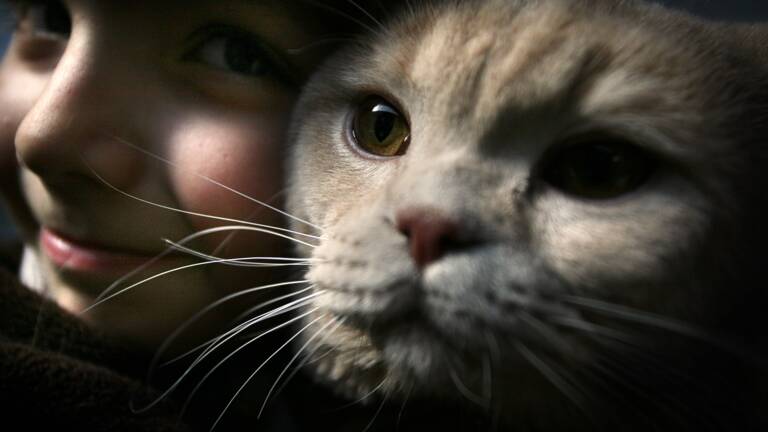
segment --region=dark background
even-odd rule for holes
[[[685,9],[697,14],[710,18],[727,20],[750,21],[763,21],[768,20],[768,0],[654,0],[655,2],[676,8]]]
[[[659,3],[675,8],[684,9],[708,18],[739,21],[768,21],[768,0],[653,0]],[[12,25],[6,10],[5,3],[0,0],[0,37],[0,53],[7,44]],[[13,228],[2,210],[0,205],[0,241],[13,235]]]

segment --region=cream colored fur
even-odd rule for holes
[[[290,211],[322,228],[322,233],[297,222],[294,228],[323,236],[317,248],[303,248],[300,253],[317,259],[307,276],[323,293],[313,303],[322,324],[343,321],[336,331],[317,337],[311,346],[326,355],[315,364],[318,378],[357,398],[374,391],[393,400],[416,397],[480,406],[507,426],[524,424],[543,429],[593,430],[595,412],[610,411],[596,422],[609,429],[609,413],[632,412],[624,427],[669,423],[673,417],[648,400],[667,405],[666,396],[706,417],[715,415],[710,406],[749,411],[757,397],[747,385],[724,373],[742,393],[726,398],[684,399],[696,389],[665,368],[685,374],[689,364],[703,365],[691,379],[705,387],[721,388],[699,379],[718,367],[752,367],[765,348],[762,335],[768,320],[757,315],[767,306],[763,273],[766,245],[768,75],[764,66],[766,39],[758,27],[734,27],[704,22],[654,6],[610,0],[479,0],[426,3],[334,59],[310,84],[300,103],[294,126]],[[616,199],[590,200],[566,195],[540,180],[536,168],[554,145],[588,129],[619,135],[660,158],[659,170],[639,189]],[[400,106],[411,127],[411,144],[405,155],[384,161],[363,157],[352,146],[347,130],[356,105],[369,94],[381,95]],[[459,221],[476,246],[449,253],[420,271],[409,254],[407,239],[395,226],[396,212],[407,207],[434,208]],[[618,404],[616,395],[627,397],[633,410]],[[643,381],[647,369],[665,376]]]

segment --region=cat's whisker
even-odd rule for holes
[[[571,347],[568,339],[563,337],[559,333],[548,326],[545,322],[533,315],[523,310],[518,312],[517,316],[520,320],[531,328],[549,342],[548,346],[561,351],[567,351]],[[563,321],[570,320],[570,318],[562,318]],[[561,317],[556,317],[552,319],[557,319]]]
[[[461,379],[456,371],[454,367],[450,367],[449,374],[455,386],[461,395],[469,401],[474,404],[482,408],[487,410],[489,408],[487,404],[487,398],[483,396],[480,396],[472,392]]]
[[[345,12],[331,6],[318,1],[312,0],[305,0],[303,1],[315,7],[321,8],[326,10],[338,16],[348,20],[358,25],[362,28],[368,31],[372,34],[377,34],[376,29],[367,24],[351,15]]]
[[[412,394],[413,389],[412,385],[405,394],[404,398],[399,411],[398,414],[396,425],[396,430],[399,430],[400,428],[402,418],[405,411],[406,406]]]
[[[202,349],[206,350],[197,357],[199,361],[210,352],[216,349],[244,331],[251,326],[276,316],[291,312],[304,306],[310,302],[312,298],[316,297],[319,293],[314,293],[305,297],[295,300],[259,315],[237,325],[224,333],[209,340],[186,352],[160,365],[160,367],[164,367],[178,361]],[[283,297],[285,297],[296,293],[292,293]],[[271,300],[265,303],[272,303]]]
[[[337,350],[332,348],[326,349],[323,353],[319,355],[314,355],[317,353],[316,351],[312,353],[311,357],[308,357],[302,365],[306,365],[316,363],[320,361]]]
[[[659,400],[658,396],[655,397],[635,384],[628,380],[619,373],[603,363],[599,367],[593,366],[593,369],[597,369],[604,376],[620,387],[631,392],[651,404],[657,409],[666,413],[666,414],[670,414],[676,411],[675,409],[671,409],[663,400]],[[636,410],[638,403],[636,400],[633,404]],[[618,364],[613,368],[618,369]],[[605,387],[611,388],[610,384]]]
[[[588,366],[612,381],[617,385],[629,391],[649,404],[645,405],[657,410],[665,415],[669,418],[678,422],[680,427],[686,427],[686,420],[679,414],[687,409],[681,404],[680,401],[673,397],[669,397],[663,393],[651,392],[640,387],[648,378],[637,373],[628,374],[633,370],[627,367],[626,360],[633,358],[630,356],[623,360],[617,360],[607,356],[600,356],[600,364],[592,364]],[[634,399],[630,412],[643,412],[637,408],[642,402]]]
[[[250,223],[247,224],[250,226],[244,226],[240,225],[219,227],[208,229],[204,234],[220,231],[246,231],[257,232],[271,235],[312,248],[316,248],[317,245],[303,241],[282,233],[275,231],[285,231],[293,234],[297,234],[295,232],[285,229],[273,227],[269,225]],[[225,218],[213,217],[214,219],[230,221],[237,221]],[[314,235],[310,237],[317,238]]]
[[[223,417],[228,410],[242,391],[262,368],[274,357],[307,329],[313,325],[318,321],[326,317],[325,315],[321,315],[308,323],[298,331],[284,343],[279,347],[251,373],[251,374],[238,389],[223,409],[210,429],[212,432],[220,422]],[[319,308],[316,308],[300,316],[303,317],[315,312]],[[252,343],[250,341],[246,343]]]
[[[361,356],[363,353],[364,338],[362,335],[358,335],[356,338],[357,343],[352,350],[353,354],[353,364],[359,364]],[[358,369],[354,369],[352,373],[356,376],[355,381],[357,380],[357,376],[363,372]]]
[[[492,375],[492,368],[493,368],[491,359],[490,354],[486,354],[486,355],[482,357],[482,361],[481,365],[482,369],[482,397],[484,401],[491,401],[493,394]]]
[[[288,384],[297,373],[301,370],[308,364],[314,361],[317,361],[322,358],[331,353],[334,349],[329,349],[319,357],[313,357],[322,346],[323,342],[325,342],[329,336],[330,336],[338,329],[338,325],[337,327],[328,332],[324,338],[317,345],[312,351],[308,353],[302,361],[294,369],[291,373],[283,382],[274,392],[274,396],[277,396]]]
[[[270,267],[293,266],[306,266],[317,260],[310,259],[296,258],[270,257],[241,257],[242,261],[231,263],[226,263],[227,265],[247,267]],[[173,249],[196,257],[208,261],[216,261],[223,258],[205,253],[178,244],[170,240],[165,240]]]
[[[610,341],[618,342],[624,351],[632,349],[633,353],[632,357],[643,357],[645,362],[656,364],[658,370],[668,369],[663,362],[656,360],[651,354],[643,343],[643,339],[639,337],[635,337],[628,333],[581,320],[565,317],[560,318],[554,317],[551,321],[555,324],[561,325],[571,329],[584,331],[592,336],[604,346]],[[680,378],[686,379],[681,374],[675,373]]]
[[[606,407],[603,419],[600,424],[611,424],[610,421],[619,420],[613,423],[619,425],[622,420],[627,421],[622,417],[616,417],[620,414],[611,408],[621,405],[626,408],[630,408],[630,412],[635,412],[631,409],[634,408],[631,404],[620,403],[616,401],[626,402],[625,397],[608,383],[591,370],[592,364],[580,364],[579,367],[573,368],[573,370],[569,375],[572,382],[580,382],[583,389],[583,394],[590,396],[590,399],[596,400],[595,406]],[[598,389],[598,391],[589,391],[593,389]],[[638,416],[644,414],[637,412]],[[560,371],[564,370],[561,366]]]
[[[589,387],[582,380],[578,379],[578,375],[563,365],[553,360],[549,365],[556,374],[560,375],[573,391],[582,396],[581,400],[584,401],[585,406],[595,407],[606,406],[607,401],[603,400],[600,393],[594,393],[589,391]],[[601,419],[595,417],[594,410],[577,406],[589,422],[593,425],[601,424]]]
[[[553,323],[559,324],[573,329],[585,331],[604,347],[611,347],[610,355],[604,354],[598,356],[599,362],[590,362],[587,366],[591,369],[629,390],[665,414],[671,419],[679,418],[679,413],[686,410],[677,398],[662,396],[665,404],[658,400],[659,395],[655,392],[651,396],[651,389],[645,390],[639,386],[646,384],[648,377],[637,373],[630,373],[635,370],[627,365],[645,365],[652,368],[656,376],[683,388],[694,389],[694,393],[699,397],[707,399],[716,400],[718,395],[713,387],[712,380],[718,379],[713,376],[707,381],[696,380],[689,376],[684,371],[673,367],[663,359],[655,357],[642,338],[634,337],[624,332],[587,322],[566,317],[567,318],[553,319]],[[622,360],[615,360],[616,355],[622,355]],[[598,355],[599,351],[595,351],[592,355]],[[604,387],[611,388],[607,383]]]
[[[156,262],[173,252],[173,248],[168,248],[159,254],[143,264],[121,277],[111,284],[99,294],[93,302],[98,302],[108,295],[118,286],[126,280],[148,268]],[[195,234],[191,234],[178,242],[178,244],[182,245],[192,240],[198,236]]]
[[[239,260],[235,262],[221,263],[230,266],[237,267],[260,268],[290,267],[295,266],[308,266],[312,264],[306,260],[284,259],[280,259],[272,257],[239,257]],[[221,257],[200,252],[191,248],[177,246],[174,242],[165,240],[168,244],[173,246],[173,249],[206,261],[218,261],[222,259]]]
[[[315,312],[318,309],[313,309],[298,316],[292,318],[287,321],[282,323],[251,338],[228,354],[214,365],[198,382],[190,392],[180,412],[180,416],[183,416],[192,400],[199,390],[212,375],[231,358],[246,347],[263,337],[273,332],[286,327],[298,321]],[[173,385],[178,386],[179,381]],[[190,368],[194,366],[193,364]]]
[[[157,350],[149,370],[152,371],[161,357],[175,340],[190,326],[206,314],[224,304],[235,299],[254,293],[266,290],[309,283],[307,280],[298,280],[265,285],[251,288],[233,293],[223,297],[208,305],[183,323],[166,338]],[[181,358],[187,357],[184,355],[166,363],[167,364],[173,363]],[[208,346],[207,342],[200,346]],[[297,291],[298,293],[306,291],[306,290]],[[198,349],[196,349],[190,352],[194,352]]]
[[[103,299],[116,289],[120,285],[127,280],[149,268],[166,256],[174,252],[170,249],[166,249],[166,250],[157,255],[141,265],[122,276],[112,283],[106,288],[94,299],[94,303],[100,302]]]
[[[214,256],[218,255],[228,247],[239,233],[238,231],[232,231],[227,233],[209,253],[209,254]],[[253,221],[256,217],[263,209],[255,209],[249,213],[247,217],[244,216],[238,219],[241,219],[249,221]]]
[[[487,330],[486,329],[485,335],[489,353],[489,357],[491,361],[488,376],[486,376],[486,385],[487,389],[485,395],[488,407],[491,407],[494,394],[493,382],[494,384],[493,373],[494,370],[501,370],[502,366],[501,359],[501,350],[495,334]]]
[[[353,0],[347,0],[348,3],[352,5],[366,16],[373,22],[378,26],[381,31],[387,31],[383,23],[375,17],[363,7]]]
[[[285,367],[277,377],[267,393],[266,397],[257,414],[257,419],[260,419],[267,404],[273,392],[280,381],[290,367],[311,343],[318,336],[336,321],[336,326],[329,331],[324,337],[323,340],[327,339],[328,335],[334,332],[343,324],[343,320],[337,321],[330,318],[329,322],[324,325],[316,332],[298,349],[294,355],[286,365]]]
[[[589,418],[589,411],[585,402],[577,391],[559,374],[549,365],[532,351],[523,343],[519,341],[514,345],[519,353],[553,385],[560,392]]]
[[[140,408],[130,407],[136,413],[142,413],[151,409],[173,392],[184,380],[192,371],[192,370],[213,352],[229,340],[247,328],[244,324],[237,328],[235,332],[231,330],[225,334],[229,336],[222,341],[223,335],[216,339],[192,350],[192,352],[199,350],[203,346],[209,345],[166,390],[154,400],[144,407]],[[188,398],[184,406],[185,409],[195,392],[202,384],[218,367],[218,366],[251,343],[266,335],[286,326],[302,318],[312,312],[295,317],[256,336],[240,347],[228,355],[211,370],[207,373],[199,384],[195,388]],[[261,317],[261,321],[286,313],[288,313],[307,304],[308,299],[301,299],[305,302],[291,309],[285,309],[278,311],[273,311]],[[182,357],[189,355],[189,353],[184,353]],[[253,322],[248,324],[251,325],[256,324]],[[183,415],[183,409],[180,415]]]
[[[88,166],[96,177],[114,190],[123,195],[148,205],[184,214],[222,221],[236,223],[240,225],[211,228],[189,235],[177,243],[183,244],[204,235],[224,231],[231,231],[240,230],[264,233],[272,235],[297,243],[313,248],[317,246],[282,233],[282,232],[309,238],[320,239],[319,237],[303,233],[285,228],[222,217],[195,212],[188,211],[152,202],[125,192],[110,184],[107,180],[102,178],[94,169]],[[130,272],[111,284],[96,298],[95,303],[88,308],[89,309],[100,303],[106,296],[127,279],[144,270],[162,258],[168,255],[172,250],[167,250]]]
[[[243,261],[243,258],[228,258],[202,262],[185,265],[164,271],[146,278],[120,290],[91,304],[78,313],[80,315],[86,314],[91,310],[106,302],[111,300],[139,286],[147,283],[153,280],[181,271],[199,267],[225,263],[238,262]]]
[[[385,395],[382,399],[381,403],[380,403],[378,408],[370,422],[368,424],[362,432],[366,432],[371,429],[384,407],[388,399],[388,395]]]
[[[242,230],[247,227],[253,227],[273,231],[271,234],[284,233],[318,241],[322,240],[322,237],[293,230],[286,228],[271,225],[252,222],[241,221],[236,219],[232,219],[229,221],[237,223],[234,225],[218,226],[198,231],[184,238],[180,243],[185,244],[190,241],[206,235],[222,232]],[[210,216],[214,218],[218,216]]]
[[[322,232],[322,228],[291,214],[250,196],[211,178],[189,169],[183,167],[166,158],[162,157],[132,143],[118,136],[111,135],[112,138],[129,147],[152,158],[162,162],[182,172],[185,172],[244,198],[278,213],[295,221]],[[112,188],[119,192],[124,193],[119,189],[113,186],[99,175],[89,166],[94,174]]]
[[[366,393],[362,396],[358,397],[358,398],[339,407],[330,411],[332,412],[341,411],[362,403],[363,402],[375,394],[383,387],[387,380],[385,376],[379,383]]]
[[[266,307],[284,300],[288,298],[303,294],[314,289],[316,285],[311,285],[307,287],[297,291],[274,298],[254,306],[250,308],[236,317],[233,321],[237,322],[251,315],[257,311],[262,309]]]
[[[260,315],[238,325],[219,336],[206,343],[202,344],[198,347],[190,352],[185,354],[185,356],[201,349],[205,348],[203,352],[196,358],[188,368],[189,369],[193,368],[216,350],[223,346],[228,342],[244,332],[254,325],[275,317],[292,312],[310,304],[312,295],[307,298],[299,299]],[[257,339],[263,336],[264,332],[259,332],[254,336],[248,336],[252,339]]]
[[[708,339],[711,337],[707,333],[693,326],[683,322],[651,313],[642,311],[625,306],[600,300],[571,295],[561,297],[563,301],[572,305],[588,309],[595,312],[621,319],[663,329],[672,331],[679,334],[701,339]]]
[[[203,230],[189,235],[178,241],[173,243],[173,247],[167,249],[140,266],[119,278],[119,279],[112,283],[104,290],[99,295],[93,302],[98,302],[108,295],[118,286],[133,276],[145,270],[164,257],[168,255],[181,246],[194,240],[202,236],[218,232],[229,230],[229,227],[217,227],[209,229]],[[273,228],[278,229],[288,232],[295,233],[293,230],[285,230],[281,228],[275,227]]]
[[[308,44],[295,48],[291,48],[284,50],[287,54],[292,55],[300,55],[307,51],[327,44],[344,43],[348,43],[354,40],[353,38],[347,38],[337,37],[335,38],[330,38],[320,39]]]
[[[317,237],[310,234],[306,234],[280,227],[252,222],[233,218],[224,217],[186,210],[162,204],[142,198],[124,191],[111,184],[107,180],[100,176],[97,172],[93,171],[93,175],[107,186],[122,195],[150,206],[182,214],[199,217],[207,219],[239,224],[239,226],[250,226],[256,228],[261,228],[267,230],[262,232],[264,232],[276,235],[273,231],[285,232],[305,236],[309,238]]]
[[[570,328],[574,330],[580,330],[599,336],[605,337],[619,341],[629,345],[636,345],[639,341],[627,333],[616,329],[602,326],[580,319],[575,318],[568,316],[564,317],[554,316],[549,318],[549,321],[554,324]]]
[[[587,298],[579,296],[570,295],[561,297],[564,302],[606,316],[658,329],[665,330],[677,335],[709,344],[725,352],[764,367],[768,364],[767,360],[759,357],[745,349],[733,343],[696,326],[678,320],[639,310],[629,307],[600,300]]]

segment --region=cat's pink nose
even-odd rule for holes
[[[440,258],[449,250],[459,244],[459,224],[435,208],[406,208],[396,212],[396,228],[408,238],[411,254],[417,266],[421,269]]]

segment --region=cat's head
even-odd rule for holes
[[[308,274],[317,294],[310,306],[309,345],[321,359],[313,363],[321,378],[358,397],[376,391],[396,398],[414,394],[500,407],[509,418],[546,409],[575,412],[610,397],[593,389],[602,385],[624,394],[634,385],[646,394],[680,384],[666,376],[638,384],[621,375],[656,362],[668,365],[687,356],[699,364],[712,352],[738,351],[758,340],[743,330],[754,325],[750,314],[766,304],[751,283],[759,272],[767,238],[760,222],[765,216],[767,75],[747,45],[717,35],[724,29],[654,7],[616,1],[487,1],[435,2],[412,12],[336,57],[309,85],[296,113],[289,210],[322,229],[293,226],[321,236],[318,246],[301,252],[315,259]]]

